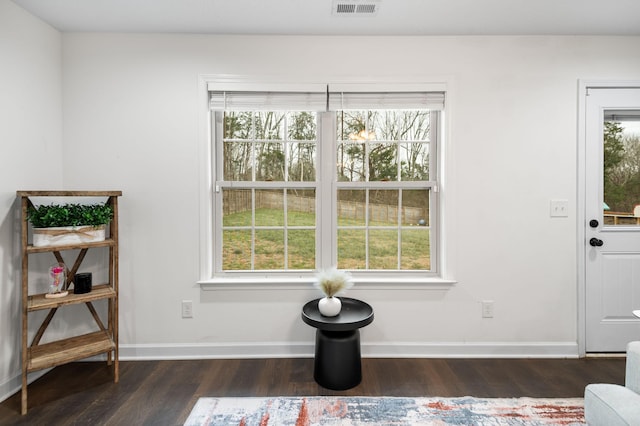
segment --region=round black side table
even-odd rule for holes
[[[338,390],[346,390],[356,386],[362,381],[360,342],[360,336],[359,329],[371,323],[374,319],[373,308],[365,302],[356,299],[340,297],[342,308],[340,314],[334,317],[326,317],[321,315],[318,309],[318,299],[312,300],[304,305],[302,311],[302,320],[307,324],[316,328],[316,337],[314,371],[314,378],[316,382],[327,389]]]

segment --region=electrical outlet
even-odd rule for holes
[[[494,314],[494,302],[491,300],[486,300],[482,301],[482,317],[485,318],[493,318]]]
[[[182,318],[193,318],[193,304],[191,300],[183,300],[182,303]]]

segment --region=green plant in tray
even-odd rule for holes
[[[67,204],[59,205],[54,204],[50,205],[43,205],[36,207],[30,207],[27,212],[27,218],[34,228],[64,227],[71,226],[96,226],[107,225],[113,217],[113,209],[111,205],[105,204],[91,204],[87,205],[79,204]]]

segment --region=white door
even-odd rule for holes
[[[585,346],[586,352],[624,352],[629,341],[640,340],[640,320],[631,313],[640,308],[640,88],[588,88],[585,101],[585,223]]]

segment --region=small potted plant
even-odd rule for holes
[[[347,272],[338,270],[336,268],[320,271],[316,276],[316,280],[315,284],[321,291],[326,296],[318,301],[318,308],[321,314],[328,317],[337,316],[341,310],[342,304],[337,295],[342,293],[353,286],[352,276]]]
[[[110,223],[113,217],[113,209],[111,205],[105,204],[65,204],[61,205],[54,204],[29,207],[27,217],[33,228],[33,245],[37,247],[65,245],[101,241],[105,240],[105,233],[106,225]]]

